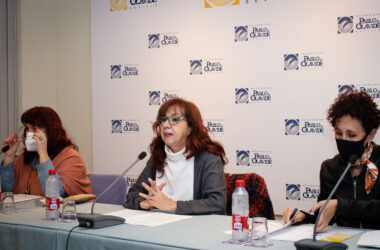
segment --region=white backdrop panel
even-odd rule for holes
[[[158,94],[161,104],[168,97],[179,96],[194,102],[201,110],[205,125],[214,131],[212,136],[224,145],[229,162],[224,171],[238,173],[255,172],[265,178],[276,214],[281,214],[286,206],[295,206],[307,210],[312,206],[319,190],[319,170],[321,162],[337,153],[333,132],[326,120],[326,111],[338,93],[340,85],[353,85],[357,88],[363,88],[379,102],[379,74],[378,45],[380,41],[379,17],[380,3],[375,0],[302,1],[298,0],[235,0],[236,5],[221,7],[205,8],[205,3],[213,4],[213,0],[200,0],[102,1],[92,0],[92,26],[93,128],[94,172],[120,174],[137,156],[142,150],[147,150],[153,135],[151,126],[160,105],[151,104],[150,93]],[[298,69],[285,69],[285,55],[298,55]],[[299,126],[299,133],[294,135],[286,134],[285,120],[295,120]],[[322,59],[322,66],[303,67],[301,63],[306,56]],[[202,60],[202,75],[190,70],[190,63],[195,60]],[[303,132],[302,128],[307,123],[323,129],[318,132]],[[338,19],[348,17],[345,28],[350,32],[344,33],[338,29]],[[129,176],[138,176],[145,164],[146,159],[130,172]],[[270,36],[251,38],[251,34],[255,27]],[[221,71],[208,72],[204,69],[207,63],[216,64]],[[365,18],[369,28],[364,30],[356,28],[361,18]],[[173,44],[162,44],[165,37]],[[120,6],[127,9],[109,11]],[[254,163],[257,158],[265,159],[260,163]],[[235,36],[235,29],[243,31]],[[258,102],[254,97],[265,99]],[[247,156],[239,159],[238,154]],[[246,39],[238,40],[246,35]]]

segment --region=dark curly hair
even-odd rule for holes
[[[67,134],[58,115],[52,108],[48,107],[35,107],[26,111],[22,114],[21,119],[22,124],[29,124],[36,127],[45,129],[45,132],[48,138],[47,143],[47,150],[50,157],[54,158],[58,154],[66,147],[72,144],[74,148],[78,150],[78,148],[67,136]],[[28,164],[32,161],[36,152],[28,152],[25,147],[24,152],[24,164]],[[26,134],[26,128],[24,131],[24,139]]]
[[[377,105],[371,97],[370,95],[363,91],[354,90],[352,91],[347,91],[342,93],[336,98],[334,102],[330,107],[328,111],[327,119],[334,128],[336,124],[337,120],[346,115],[348,115],[357,120],[361,122],[361,124],[365,130],[367,135],[371,133],[372,129],[377,129],[380,124],[380,111],[377,107]]]
[[[228,163],[223,146],[219,143],[215,141],[212,141],[208,133],[208,129],[204,125],[200,112],[197,106],[193,103],[180,98],[172,98],[162,104],[156,117],[165,116],[168,109],[173,106],[177,106],[182,112],[191,130],[191,131],[187,138],[185,153],[189,152],[186,158],[189,159],[194,156],[198,155],[204,150],[219,155],[224,165]],[[156,120],[152,125],[155,136],[150,145],[150,150],[154,159],[153,164],[153,170],[157,171],[163,174],[165,165],[166,153],[164,149],[165,144],[160,135],[160,127]]]

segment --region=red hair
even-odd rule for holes
[[[44,129],[47,137],[47,148],[48,154],[52,159],[58,154],[66,147],[70,145],[77,149],[77,146],[72,143],[71,139],[69,139],[60,119],[58,115],[52,108],[48,107],[35,107],[26,111],[22,114],[21,119],[22,124],[29,124],[35,127]],[[25,147],[24,152],[24,164],[30,163],[34,159],[35,152],[28,152]],[[26,128],[24,134],[24,139],[26,135]]]
[[[223,146],[219,143],[215,141],[212,141],[208,133],[208,129],[204,126],[200,111],[197,106],[193,103],[180,98],[172,98],[162,104],[156,117],[165,116],[168,109],[173,106],[177,107],[182,111],[182,115],[186,120],[190,129],[190,133],[187,138],[185,154],[187,154],[186,160],[194,156],[198,156],[202,151],[207,151],[220,156],[221,159],[224,165],[228,163]],[[155,135],[150,145],[150,150],[153,157],[153,170],[157,171],[163,174],[165,165],[166,153],[164,149],[165,144],[160,135],[160,127],[156,120],[153,124],[153,131]]]

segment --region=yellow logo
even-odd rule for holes
[[[127,10],[127,0],[110,0],[110,11],[112,12],[122,10]]]
[[[205,8],[219,7],[223,7],[233,5],[238,5],[240,4],[240,0],[205,0]]]

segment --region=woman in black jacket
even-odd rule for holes
[[[342,181],[331,200],[322,213],[317,228],[317,232],[322,232],[327,228],[328,224],[335,221],[340,226],[380,229],[380,181],[378,177],[380,162],[380,147],[372,141],[380,124],[380,111],[377,107],[377,105],[367,93],[362,91],[354,91],[350,92],[345,92],[339,95],[329,109],[327,119],[334,128],[336,141],[339,154],[323,162],[320,171],[320,193],[318,197],[318,203],[313,206],[312,212],[318,212],[320,208],[324,205],[325,201],[345,169],[351,155],[355,155],[359,158],[353,165]],[[300,222],[307,222],[311,223],[315,221],[315,215],[300,211],[293,219],[293,223]],[[288,208],[284,211],[283,218],[284,222],[288,222],[295,208]]]

